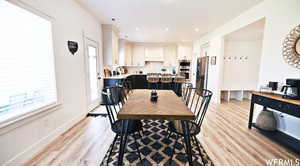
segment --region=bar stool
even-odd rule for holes
[[[162,74],[161,81],[162,84],[168,84],[168,88],[171,89],[172,89],[172,85],[171,85],[173,81],[172,80],[172,75],[170,74]]]
[[[148,89],[152,89],[151,86],[152,85],[154,84],[155,86],[155,88],[153,89],[157,90],[158,88],[159,78],[159,74],[157,73],[148,73],[147,76],[148,85]]]
[[[177,76],[175,77],[173,83],[174,81],[174,89],[175,93],[179,96],[182,96],[182,89],[180,85],[181,85],[184,83],[185,83],[185,77],[181,76]],[[180,90],[179,87],[179,85],[180,86]]]

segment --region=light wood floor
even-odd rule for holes
[[[229,102],[224,102],[221,104],[211,104],[203,125],[202,133],[199,137],[199,139],[215,165],[220,166],[257,166],[266,165],[266,160],[275,158],[279,159],[295,159],[296,157],[260,134],[256,133],[255,130],[248,130],[247,125],[249,105],[248,101],[238,102],[240,101],[233,101]],[[113,135],[110,131],[109,121],[105,118],[99,117],[95,118],[89,116],[57,139],[42,152],[26,164],[26,166],[34,166],[32,165],[45,166],[49,165],[54,166],[79,166],[84,165],[94,166],[99,165],[112,140]]]

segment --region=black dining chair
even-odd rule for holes
[[[181,92],[182,90],[181,94],[182,92],[182,101],[187,105],[190,95],[190,88],[191,88],[194,86],[190,83],[182,83]]]
[[[123,89],[124,88],[118,87],[106,87],[108,88],[104,88],[102,93],[104,98],[106,102],[104,103],[105,105],[111,127],[111,130],[116,134],[114,138],[113,142],[110,148],[109,153],[107,160],[107,165],[115,144],[118,138],[121,137],[122,129],[122,121],[124,120],[119,120],[117,119],[118,107],[122,107],[124,105],[119,103],[123,101],[119,100],[121,96],[120,97],[121,92],[119,91]],[[141,138],[140,130],[141,132],[142,130],[142,122],[138,120],[129,120],[128,125],[127,133],[129,137],[131,135],[135,142],[136,148],[135,146],[136,150],[132,152],[137,152],[139,157],[140,161],[142,161],[141,156],[137,142],[137,139],[136,134]]]
[[[189,98],[191,94],[189,93],[191,92],[190,89],[191,89],[193,85],[190,83],[183,82],[182,84],[181,82],[181,89],[180,87],[181,92],[181,96],[182,100],[183,101],[185,105],[188,105]],[[168,121],[168,125],[171,126],[169,125],[173,126],[174,122],[175,121],[172,120]],[[169,132],[169,128],[167,128],[167,132]]]
[[[126,102],[127,101],[129,92],[127,88],[126,89],[126,85],[122,82],[123,83],[117,83],[116,88],[115,86],[117,93],[118,97],[121,102],[121,103],[123,106]]]
[[[174,92],[179,96],[182,96],[182,84],[184,84],[186,80],[185,81],[185,77],[181,76],[175,76],[174,81],[173,79],[174,86],[174,90],[173,88]]]
[[[208,90],[195,88],[189,88],[188,97],[187,107],[195,114],[196,118],[196,119],[192,121],[188,121],[187,130],[189,131],[191,139],[196,145],[199,152],[199,154],[203,162],[203,157],[201,153],[200,146],[199,142],[196,136],[200,133],[202,124],[205,116],[212,96],[212,92]],[[181,123],[182,124],[180,120],[177,120],[170,123],[169,122],[168,129],[170,132],[168,137],[169,137],[173,134],[175,134],[176,138],[174,139],[176,140],[173,147],[173,153],[170,160],[172,160],[173,156],[175,153],[175,145],[178,141],[179,137],[184,138],[189,137],[183,131],[182,127]]]

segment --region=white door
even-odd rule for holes
[[[88,111],[90,111],[92,110],[100,104],[100,76],[99,69],[100,71],[99,60],[99,45],[97,42],[90,40],[86,38],[85,41],[85,50],[86,54],[85,55],[86,60],[87,88],[88,107]]]

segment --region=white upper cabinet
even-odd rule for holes
[[[176,67],[177,65],[177,49],[176,45],[168,45],[164,47],[164,64],[162,64],[166,67]]]
[[[177,54],[178,61],[179,60],[191,60],[192,58],[192,51],[193,53],[192,47],[193,49],[192,44],[187,44],[183,43],[185,44],[178,44],[177,51],[178,56]]]
[[[132,43],[131,43],[128,41],[124,39],[119,39],[119,45],[118,43],[119,51],[119,55],[118,59],[119,63],[119,66],[133,66],[132,59]]]
[[[118,46],[119,51],[118,49],[119,56],[118,59],[119,57],[118,61],[119,59],[119,65],[121,66],[125,66],[126,64],[126,47],[125,42],[127,42],[123,39],[119,39]]]
[[[102,25],[103,39],[103,62],[105,66],[108,66],[119,65],[119,54],[118,43],[119,43],[117,34],[117,30],[111,25],[105,24],[106,25]]]
[[[144,66],[145,64],[145,46],[139,45],[134,45],[133,48],[132,61],[132,65],[135,66]]]
[[[133,65],[132,61],[133,57],[132,59],[133,53],[133,47],[132,43],[131,43],[127,41],[125,43],[125,66],[131,66]]]
[[[113,30],[112,33],[112,48],[113,52],[112,53],[113,65],[119,65],[119,52],[118,45],[119,39],[117,35]]]
[[[145,48],[145,60],[148,61],[164,61],[164,48],[161,46],[148,46],[146,47]]]

